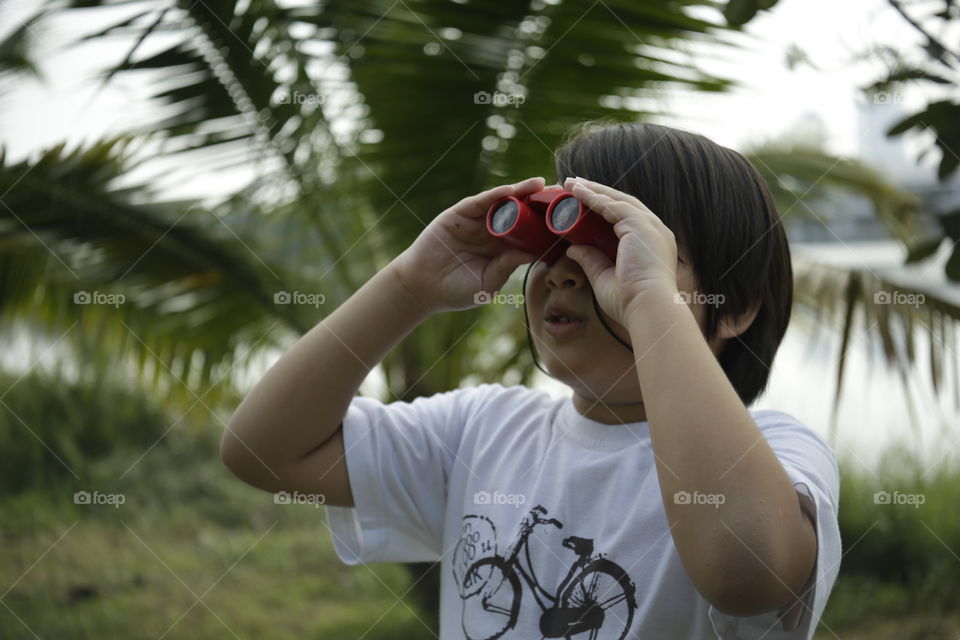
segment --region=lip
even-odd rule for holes
[[[544,325],[547,333],[556,338],[572,338],[584,332],[587,323],[585,317],[566,306],[557,304],[551,304],[546,309],[544,319]],[[572,319],[570,321],[560,322],[548,319],[554,316],[566,316]]]

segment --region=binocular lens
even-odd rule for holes
[[[568,197],[557,202],[552,211],[551,216],[551,223],[554,229],[561,232],[566,231],[577,221],[580,211],[580,205],[579,201],[572,197]]]
[[[510,229],[514,224],[518,216],[519,209],[517,203],[511,200],[505,202],[493,212],[491,220],[491,225],[496,233],[503,233]]]

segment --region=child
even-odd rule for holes
[[[538,177],[465,198],[433,219],[414,243],[281,358],[239,406],[222,440],[221,455],[231,471],[264,490],[323,493],[335,549],[343,563],[441,561],[441,640],[509,638],[811,638],[839,569],[841,548],[837,520],[839,480],[834,454],[817,435],[786,413],[746,409],[762,391],[791,313],[792,275],[787,240],[766,186],[743,156],[697,135],[662,126],[632,123],[587,128],[557,152],[557,182],[613,225],[620,242],[615,264],[597,247],[573,244],[552,267],[486,233],[483,217],[489,206],[506,195],[527,195],[545,187]],[[572,398],[558,400],[530,388],[489,384],[386,405],[354,394],[370,369],[430,314],[473,307],[476,293],[499,291],[516,266],[533,262],[525,289],[530,334],[547,371],[572,389]]]

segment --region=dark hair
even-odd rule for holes
[[[576,126],[556,154],[557,182],[561,184],[567,177],[578,176],[598,182],[635,196],[663,221],[687,252],[698,280],[698,291],[707,294],[722,294],[723,305],[705,305],[705,336],[708,341],[715,337],[722,316],[736,316],[760,302],[759,312],[747,331],[726,341],[717,359],[745,406],[751,404],[766,386],[772,363],[789,321],[793,294],[792,268],[787,238],[767,185],[750,162],[739,153],[697,134],[651,123],[616,123],[592,121]]]

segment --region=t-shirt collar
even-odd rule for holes
[[[570,437],[586,444],[624,446],[637,443],[649,441],[649,426],[647,421],[641,421],[622,424],[605,424],[588,418],[580,414],[574,406],[572,398],[568,397],[563,399],[557,415],[556,426],[558,433],[561,437]]]

